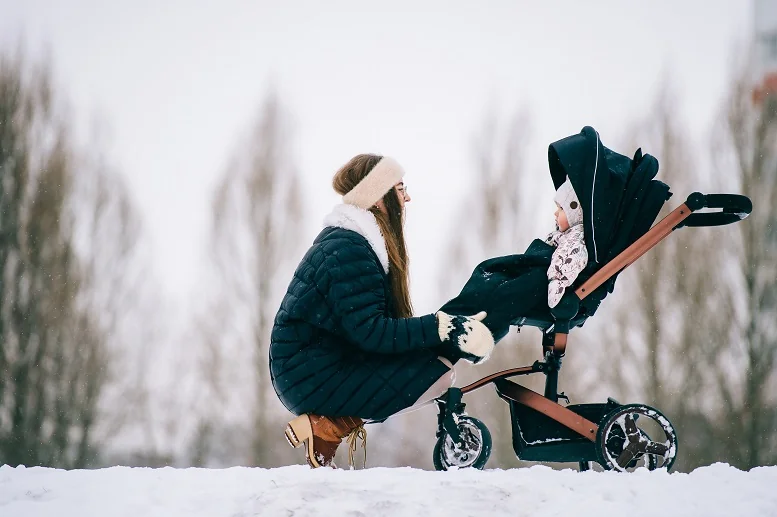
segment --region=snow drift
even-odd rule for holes
[[[558,471],[542,466],[510,470],[467,470],[436,472],[405,468],[373,468],[355,471],[324,469],[312,470],[303,465],[272,469],[248,468],[209,469],[139,468],[117,467],[98,470],[65,470],[0,466],[0,517],[131,517],[308,516],[442,516],[446,517],[481,516],[529,516],[600,517],[610,515],[637,516],[777,516],[777,467],[761,467],[745,472],[722,463],[685,473],[639,470],[633,473]]]

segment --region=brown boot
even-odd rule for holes
[[[353,466],[353,453],[356,447],[356,439],[361,437],[365,451],[365,466],[366,464],[366,432],[363,427],[363,420],[357,417],[328,417],[310,414],[303,414],[290,421],[285,431],[285,435],[290,445],[296,448],[307,442],[305,450],[308,464],[312,467],[331,466],[337,449],[344,437],[349,436],[349,464]]]

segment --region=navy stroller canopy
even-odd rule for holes
[[[556,190],[569,178],[580,202],[583,213],[585,239],[589,257],[588,276],[617,255],[650,229],[664,203],[671,197],[669,186],[655,179],[659,166],[657,160],[649,154],[643,155],[640,148],[631,159],[604,146],[597,131],[588,125],[577,134],[566,137],[549,145],[548,156],[550,174]],[[612,292],[612,284],[608,290]]]

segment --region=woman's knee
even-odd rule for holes
[[[452,364],[445,358],[439,356],[439,360],[448,367],[448,370],[437,379],[416,402],[416,404],[430,401],[443,395],[448,389],[452,387],[455,382],[455,369],[453,369]]]
[[[451,361],[444,357],[441,356],[437,358],[450,369],[442,375],[438,381],[442,385],[444,385],[446,390],[451,387],[452,387],[455,382],[456,377],[456,373],[453,365]]]

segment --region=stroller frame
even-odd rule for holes
[[[636,467],[640,460],[650,470],[657,468],[671,469],[677,454],[677,435],[669,420],[656,409],[642,404],[623,405],[609,397],[606,403],[561,406],[559,398],[569,400],[564,393],[558,393],[558,379],[570,329],[582,322],[574,319],[578,313],[580,301],[634,262],[674,231],[682,227],[717,226],[729,224],[746,218],[753,208],[749,197],[733,194],[702,194],[695,191],[680,205],[613,259],[601,268],[572,293],[566,293],[559,304],[551,310],[553,321],[532,321],[522,318],[513,323],[517,326],[530,325],[543,329],[542,345],[544,357],[531,365],[503,370],[482,378],[462,388],[451,388],[436,401],[439,410],[437,436],[433,459],[436,470],[468,467],[483,468],[490,454],[491,440],[489,431],[481,421],[466,415],[462,398],[466,394],[493,383],[499,396],[510,405],[514,451],[519,459],[531,461],[578,462],[581,470],[587,470],[593,460],[604,468],[622,471]],[[507,379],[542,372],[546,377],[544,393],[540,394]],[[655,440],[636,423],[641,416],[642,424],[650,420],[664,431],[663,439]],[[714,211],[697,212],[706,208]]]

